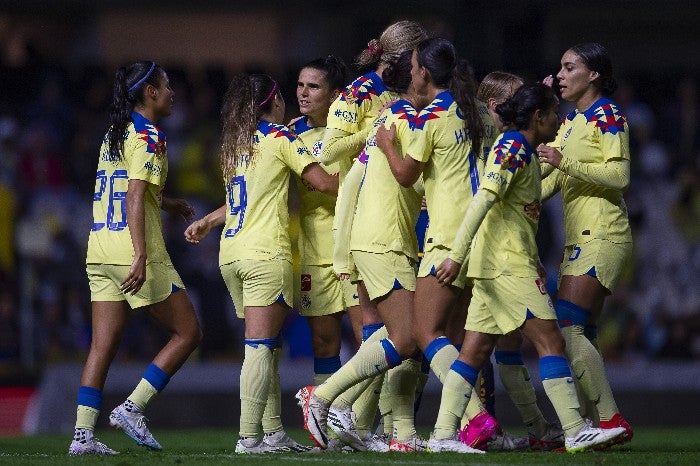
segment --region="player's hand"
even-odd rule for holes
[[[162,203],[162,209],[172,215],[180,217],[185,221],[190,222],[194,216],[195,212],[194,208],[184,199],[174,198],[168,198],[164,197]]]
[[[390,151],[393,146],[393,142],[396,136],[396,127],[393,122],[388,129],[381,125],[377,128],[376,137],[376,141],[377,145],[384,154],[386,154]]]
[[[537,147],[538,158],[540,162],[548,163],[558,168],[562,160],[563,156],[558,150],[552,147],[542,144]]]
[[[211,226],[203,218],[194,222],[188,226],[184,233],[185,239],[189,242],[194,244],[198,244],[211,230]]]
[[[303,116],[298,116],[289,121],[289,123],[285,126],[291,126],[303,118]]]
[[[543,79],[542,82],[542,83],[551,88],[553,88],[554,82],[554,77],[551,75],[549,75]]]
[[[127,276],[121,284],[121,291],[125,293],[130,293],[134,295],[141,289],[146,279],[146,256],[135,256]]]
[[[393,104],[397,102],[398,99],[395,99],[385,103],[380,109],[378,113],[377,118],[379,118],[385,110],[392,106]]]
[[[435,272],[435,276],[439,283],[444,287],[444,286],[452,284],[457,277],[459,273],[461,268],[461,264],[449,258],[447,258],[437,267]]]

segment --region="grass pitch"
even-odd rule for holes
[[[631,444],[616,447],[604,452],[590,452],[577,454],[528,452],[512,453],[493,452],[483,455],[439,454],[423,453],[411,454],[393,453],[385,454],[365,452],[309,454],[236,455],[234,451],[236,432],[232,430],[155,431],[154,435],[165,448],[160,452],[153,452],[138,446],[121,432],[101,430],[96,431],[99,439],[122,454],[111,457],[68,457],[67,452],[71,436],[57,434],[10,438],[0,438],[0,464],[28,466],[37,465],[99,464],[104,465],[159,464],[254,465],[350,465],[367,466],[418,465],[422,466],[439,465],[510,465],[516,464],[618,465],[700,465],[700,428],[637,428]],[[299,441],[308,444],[307,436],[304,431],[291,429],[289,433]]]

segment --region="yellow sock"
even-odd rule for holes
[[[273,350],[262,344],[251,345],[245,344],[244,359],[240,375],[240,389],[241,409],[239,437],[256,437],[260,436],[261,422],[268,398],[273,364]]]
[[[157,389],[149,382],[145,379],[142,378],[137,385],[134,390],[127,398],[129,400],[135,404],[139,409],[139,410],[143,411],[152,398],[154,396],[158,393]]]
[[[436,439],[441,439],[452,438],[456,433],[459,426],[460,420],[463,416],[467,405],[471,398],[478,398],[478,396],[472,396],[473,387],[468,383],[466,379],[456,372],[450,369],[444,380],[440,405],[433,434]]]
[[[360,395],[352,405],[352,408],[356,415],[356,420],[355,425],[357,430],[364,434],[372,429],[377,412],[382,386],[387,374],[380,374],[368,379],[357,386],[364,387]]]
[[[322,400],[331,403],[342,393],[357,383],[373,376],[383,373],[391,367],[400,364],[401,359],[392,342],[387,337],[379,341],[374,341],[370,338],[361,345],[357,353],[348,361],[323,384],[315,389],[315,395]]]
[[[572,325],[561,329],[566,343],[566,353],[571,363],[573,374],[576,378],[586,399],[590,401],[596,406],[600,420],[609,420],[619,411],[606,376],[602,358],[600,354],[595,347],[584,334],[584,327],[579,325]]]
[[[75,427],[77,429],[81,429],[94,430],[98,416],[100,411],[94,408],[81,405],[77,405],[77,413]]]
[[[398,366],[388,371],[388,389],[387,394],[392,407],[393,438],[399,440],[404,440],[416,435],[414,415],[415,390],[420,370],[420,363],[414,359],[407,359]]]
[[[475,396],[471,396],[468,402],[460,423],[460,427],[463,427],[469,423],[469,421],[475,417],[486,409],[478,395],[482,389],[481,384],[481,380],[482,378],[480,374],[477,379],[476,383],[473,387],[473,392],[471,393]]]
[[[435,353],[430,363],[431,369],[436,375],[442,384],[444,379],[449,371],[452,364],[459,355],[457,348],[450,344],[444,346]]]
[[[546,433],[547,426],[547,422],[537,404],[536,396],[527,367],[519,364],[504,364],[498,363],[497,365],[500,378],[509,396],[518,410],[524,423],[527,427],[529,431],[539,438]]]
[[[554,408],[560,421],[561,425],[567,436],[573,436],[580,430],[584,423],[583,419],[579,413],[579,405],[574,383],[571,377],[561,377],[542,380],[542,383],[546,393]]]
[[[393,434],[393,418],[392,409],[393,407],[389,396],[388,395],[388,385],[389,381],[386,375],[383,378],[379,396],[378,405],[379,414],[382,428],[385,435],[390,438]]]
[[[262,428],[265,433],[269,433],[281,431],[283,427],[281,419],[281,394],[280,379],[278,371],[278,367],[281,348],[278,347],[274,349],[272,358],[272,370],[267,401],[262,419]]]

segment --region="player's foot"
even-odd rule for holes
[[[388,452],[389,450],[391,440],[389,436],[383,433],[379,434],[369,432],[365,437],[363,441],[366,451],[381,452]]]
[[[76,429],[74,437],[69,448],[69,455],[116,455],[120,452],[111,449],[94,437],[93,431],[86,429]]]
[[[620,437],[625,433],[624,427],[617,427],[606,429],[592,427],[590,420],[586,419],[583,427],[578,433],[570,437],[566,435],[565,442],[566,451],[570,453],[576,453],[582,451],[604,449],[617,442]]]
[[[488,449],[488,440],[503,431],[497,421],[486,411],[482,411],[469,422],[459,433],[459,439],[466,444],[473,448],[484,450]]]
[[[564,447],[564,437],[565,439],[564,431],[558,426],[554,424],[549,424],[544,435],[538,438],[533,434],[529,434],[529,445],[532,450],[541,451],[552,451]]]
[[[428,442],[427,451],[434,452],[450,452],[465,453],[484,454],[485,452],[481,450],[473,448],[466,444],[458,438],[458,434],[455,434],[453,437],[445,439],[436,439],[433,432]]]
[[[402,452],[414,452],[425,451],[427,447],[427,443],[426,440],[415,434],[404,440],[391,439],[389,447],[389,451]]]
[[[263,438],[255,437],[241,437],[237,442],[235,448],[235,454],[254,454],[277,453],[290,450],[282,450],[278,448],[270,446],[264,442]]]
[[[343,444],[339,439],[333,438],[329,438],[327,446],[325,449],[315,446],[308,451],[311,453],[349,453],[354,451],[351,447]]]
[[[147,420],[141,411],[131,401],[127,400],[118,406],[110,413],[109,420],[110,426],[120,429],[139,444],[154,450],[161,450],[162,448],[150,432],[145,422]]]
[[[366,446],[360,434],[355,427],[355,415],[351,408],[338,408],[331,406],[328,411],[327,424],[342,442],[350,446],[354,449],[360,451],[366,451]]]
[[[304,452],[309,451],[312,447],[300,444],[293,439],[283,430],[275,432],[267,433],[263,436],[263,441],[267,446],[280,452]]]
[[[320,400],[313,394],[315,386],[308,386],[300,389],[295,396],[303,413],[304,427],[309,433],[312,440],[321,448],[325,449],[328,444],[328,438],[326,428],[329,406]]]
[[[617,427],[621,427],[625,429],[625,433],[613,444],[622,444],[627,443],[631,441],[633,436],[633,431],[631,427],[627,421],[617,412],[610,420],[606,421],[600,421],[600,429],[609,429]]]
[[[529,440],[527,436],[516,436],[504,431],[500,431],[489,439],[487,442],[487,451],[521,451],[529,448]]]

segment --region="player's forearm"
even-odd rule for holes
[[[360,185],[364,171],[364,165],[358,161],[355,162],[346,176],[341,190],[340,201],[336,210],[336,221],[337,229],[334,236],[334,269],[336,273],[352,273],[354,267],[350,252],[350,239],[353,221],[358,199]]]
[[[225,204],[219,208],[211,212],[204,217],[200,220],[210,229],[215,227],[224,225],[226,217],[226,209],[227,205]]]
[[[327,165],[336,161],[342,158],[353,158],[357,156],[364,147],[370,128],[369,127],[354,134],[351,134],[341,130],[335,129],[327,129],[324,135],[321,152],[318,158],[319,162]]]
[[[147,254],[145,236],[145,215],[144,190],[138,189],[134,183],[130,181],[126,199],[126,215],[135,256],[137,258],[146,258]]]
[[[541,201],[543,202],[550,198],[560,191],[563,177],[565,176],[564,173],[558,170],[550,172],[550,174],[543,179],[541,185]],[[556,168],[548,164],[543,164],[554,168]]]
[[[464,265],[465,260],[473,239],[478,229],[489,210],[496,200],[496,195],[492,192],[485,189],[479,189],[470,203],[452,245],[452,249],[449,258],[458,263]]]
[[[602,163],[586,163],[564,157],[560,163],[559,168],[563,173],[589,183],[595,184],[607,188],[619,190],[624,190],[628,187],[630,178],[629,160],[625,159],[612,160]]]

